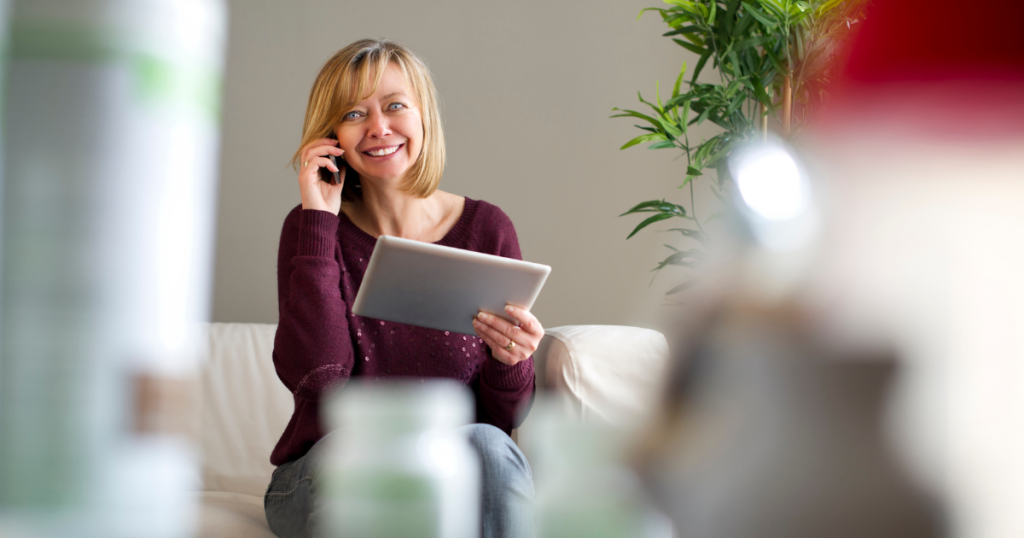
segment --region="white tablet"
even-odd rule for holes
[[[391,236],[383,235],[378,238],[352,308],[354,314],[366,317],[470,335],[476,334],[471,322],[480,310],[516,323],[504,310],[507,304],[531,309],[551,269],[549,266]]]

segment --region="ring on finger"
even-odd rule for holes
[[[510,339],[510,341],[508,345],[503,348],[507,350],[508,351],[512,351],[512,350],[515,346],[516,345],[515,342]]]

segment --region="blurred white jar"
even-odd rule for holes
[[[395,381],[366,384],[353,381],[336,392],[327,405],[328,435],[320,477],[321,503],[318,508],[320,536],[368,538],[469,538],[478,536],[480,531],[480,458],[457,429],[474,421],[473,397],[465,386],[449,380],[425,381]]]
[[[656,510],[634,471],[624,461],[633,437],[632,429],[595,422],[585,422],[566,413],[563,408],[539,395],[531,411],[537,432],[528,453],[532,455],[537,492],[536,516],[537,538],[671,538],[673,534],[671,523],[665,515]]]

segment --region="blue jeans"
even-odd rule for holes
[[[472,424],[460,428],[459,432],[465,435],[481,460],[482,481],[481,518],[483,538],[509,538],[532,537],[534,533],[533,512],[534,489],[531,469],[524,455],[508,435],[496,427],[486,424]],[[322,438],[303,457],[280,466],[275,470],[265,495],[264,506],[269,527],[280,538],[311,538],[313,514],[317,508],[316,476],[318,459],[325,445]]]

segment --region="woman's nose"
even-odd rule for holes
[[[376,138],[382,138],[392,133],[389,126],[388,119],[385,114],[378,111],[375,111],[370,114],[369,136]]]

